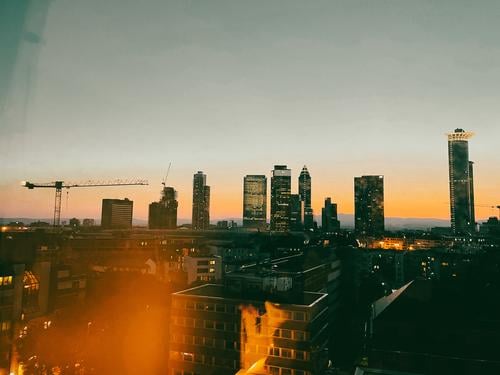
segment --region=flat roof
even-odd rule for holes
[[[231,299],[240,302],[262,302],[267,301],[279,304],[300,306],[303,307],[311,307],[327,297],[327,293],[304,292],[297,296],[291,297],[291,302],[289,296],[286,297],[277,295],[270,295],[262,293],[262,299],[256,299],[254,295],[251,299],[245,299],[244,295],[238,293],[234,293],[230,291],[221,284],[205,284],[174,293],[172,294],[179,296],[197,296],[216,299]]]

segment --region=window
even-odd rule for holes
[[[283,313],[281,314],[282,318],[289,320],[292,320],[292,312],[290,311],[285,311],[287,310],[281,312]]]
[[[215,265],[216,263],[216,261],[214,260],[212,260],[210,261],[209,262],[210,265]]]
[[[214,322],[210,320],[205,320],[204,325],[205,328],[208,329],[214,329]]]
[[[197,345],[203,345],[203,337],[201,336],[195,336],[194,340],[194,344]]]
[[[216,330],[224,330],[224,323],[220,322],[216,322],[215,327]]]
[[[305,332],[301,331],[294,331],[294,339],[298,341],[305,341]]]
[[[205,304],[203,303],[196,303],[196,310],[204,310],[205,306]]]
[[[186,309],[188,309],[193,310],[194,308],[194,303],[192,302],[186,302]]]
[[[195,328],[202,328],[204,327],[203,320],[199,319],[196,319],[195,322]]]
[[[197,273],[208,273],[208,268],[198,268],[197,271]]]
[[[193,353],[191,353],[183,352],[182,355],[183,360],[186,361],[193,362]]]
[[[278,367],[270,366],[269,369],[269,373],[272,375],[279,375],[279,369]]]
[[[300,360],[305,360],[305,353],[304,351],[296,350],[295,353],[295,359]]]
[[[304,321],[306,320],[305,315],[305,313],[300,311],[295,311],[293,314],[293,320],[300,321]]]
[[[283,368],[282,367],[281,375],[292,375],[292,371],[291,369]]]
[[[209,262],[208,260],[205,260],[201,261],[197,261],[197,265],[200,266],[206,266],[210,263]]]
[[[233,305],[226,305],[226,312],[229,313],[234,314],[236,309],[235,310],[235,306]]]
[[[225,306],[220,304],[216,304],[215,308],[216,312],[225,312]]]
[[[281,332],[281,336],[282,338],[291,339],[292,335],[290,330],[286,329],[282,329]]]
[[[290,349],[282,348],[281,351],[281,357],[286,358],[291,358],[291,351]]]
[[[275,347],[271,347],[270,349],[269,347],[269,355],[275,356],[279,356],[280,355],[280,351],[279,348]]]
[[[209,268],[209,273],[215,273],[215,269],[213,268]]]

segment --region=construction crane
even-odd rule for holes
[[[165,188],[166,185],[166,182],[170,171],[171,165],[172,163],[170,162],[168,167],[166,175],[163,181],[162,180],[162,184]]]
[[[127,180],[115,179],[117,180],[105,181],[97,181],[89,180],[77,183],[66,183],[63,181],[56,181],[44,183],[35,183],[24,181],[21,184],[29,189],[42,188],[51,188],[55,189],[55,197],[54,210],[53,225],[56,227],[60,225],[61,204],[62,190],[63,188],[67,189],[79,187],[95,187],[118,186],[147,185],[149,181],[141,179],[131,179]]]

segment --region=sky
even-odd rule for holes
[[[313,209],[319,215],[325,197],[332,197],[342,213],[353,213],[353,177],[368,174],[385,175],[385,214],[392,217],[449,218],[448,166],[446,133],[460,127],[477,134],[470,141],[470,157],[475,163],[475,199],[477,205],[499,205],[500,81],[500,1],[313,1],[121,0],[51,1],[5,0],[0,8],[4,38],[0,41],[0,130],[0,217],[52,217],[54,190],[21,188],[19,181],[79,181],[91,179],[147,178],[150,186],[71,189],[63,201],[62,217],[100,217],[101,198],[129,198],[134,200],[134,217],[147,219],[147,205],[158,198],[169,163],[173,163],[166,183],[178,189],[180,218],[191,218],[192,177],[198,170],[205,172],[211,189],[211,219],[241,217],[244,174],[269,174],[275,164],[287,164],[292,170],[292,192],[297,190],[297,178],[304,164],[312,175]],[[497,212],[488,207],[476,207],[476,216],[483,219]],[[11,16],[16,9],[21,16]]]

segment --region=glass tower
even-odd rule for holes
[[[474,195],[473,190],[473,163],[469,161],[468,141],[473,135],[473,133],[464,131],[463,129],[456,129],[453,133],[448,134],[449,177],[450,195],[451,229],[456,234],[467,234],[475,231]]]
[[[203,172],[199,171],[193,176],[193,194],[192,217],[192,228],[196,230],[204,230],[209,228],[209,224],[210,218],[209,214],[210,200],[210,187],[206,185],[206,176]]]
[[[271,185],[271,230],[276,231],[288,231],[290,227],[291,205],[290,207],[291,184],[291,170],[285,165],[275,165],[273,172],[272,170]]]
[[[309,172],[306,166],[304,166],[300,174],[298,181],[299,184],[298,189],[301,201],[303,202],[303,222],[305,230],[310,230],[314,228],[314,223],[313,212],[311,202],[311,177]]]
[[[254,228],[265,229],[267,217],[267,179],[265,175],[248,175],[244,177],[243,198],[243,224],[245,227]]]
[[[354,181],[355,199],[355,231],[359,234],[371,236],[383,234],[384,230],[384,195],[383,176],[369,176],[355,177]]]

